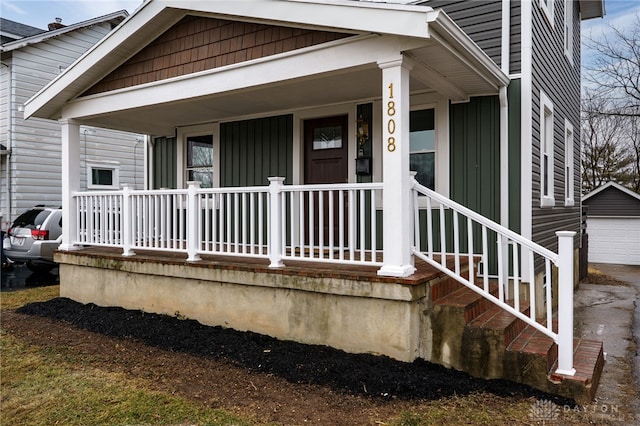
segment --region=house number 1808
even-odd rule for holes
[[[387,103],[387,109],[386,111],[388,119],[387,122],[387,128],[389,135],[387,142],[387,150],[390,152],[394,152],[396,149],[396,141],[394,135],[396,129],[396,125],[395,120],[391,117],[395,116],[396,112],[395,102],[393,99],[393,83],[390,83],[388,87],[389,91],[389,99],[390,99]]]

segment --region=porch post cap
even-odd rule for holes
[[[284,182],[286,178],[284,177],[268,177],[268,180],[271,182]]]
[[[572,237],[576,235],[576,232],[574,231],[556,231],[555,234],[559,237]]]

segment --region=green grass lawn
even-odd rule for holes
[[[92,366],[90,359],[75,357],[71,348],[57,353],[24,343],[4,330],[0,330],[0,378],[1,396],[0,423],[8,425],[147,425],[181,424],[196,425],[246,425],[252,423],[220,410],[214,410],[196,402],[164,393],[149,390],[149,384],[142,380],[129,378],[120,373],[101,370],[98,366]],[[30,302],[48,300],[59,295],[59,286],[49,286],[0,294],[0,306],[2,310],[16,308]]]

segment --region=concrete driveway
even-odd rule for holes
[[[582,281],[574,297],[575,307],[575,333],[584,337],[603,341],[606,360],[603,373],[594,404],[587,410],[593,410],[593,417],[614,422],[619,421],[625,424],[640,424],[640,359],[638,355],[637,344],[640,340],[640,303],[638,299],[640,292],[640,266],[634,266],[607,264],[591,264],[590,267],[614,279],[610,280],[595,279]]]

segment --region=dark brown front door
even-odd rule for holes
[[[344,115],[308,120],[304,122],[305,165],[304,178],[304,184],[346,183],[348,179],[348,143],[347,134],[348,116]],[[313,236],[314,246],[320,242],[320,231],[319,227],[320,219],[318,209],[320,197],[316,194],[314,198],[314,213],[308,210],[308,199],[305,203],[307,210],[305,224],[305,242],[310,244],[309,219],[313,218]],[[333,205],[334,227],[333,232],[334,244],[337,245],[339,240],[339,201],[337,192],[333,198]],[[327,211],[329,204],[329,194],[325,193],[323,197],[324,210],[323,233],[324,246],[329,244],[329,221],[327,215]],[[345,192],[345,209],[347,208]],[[346,225],[343,231],[346,232]]]

